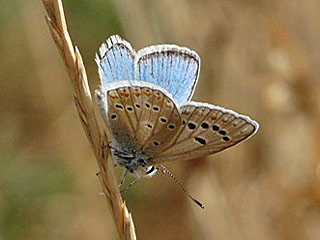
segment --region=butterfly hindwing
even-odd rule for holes
[[[145,142],[143,150],[152,157],[158,155],[167,145],[170,141],[176,134],[181,124],[181,119],[179,111],[177,106],[175,102],[167,95],[162,92],[161,88],[153,90],[154,97],[152,107],[152,114],[149,123],[153,125],[153,130]]]
[[[179,132],[170,143],[169,147],[161,153],[155,161],[166,161],[190,159],[204,156],[219,152],[232,146],[246,139],[255,133],[258,128],[258,124],[254,121],[247,117],[226,109],[212,105],[199,103],[189,103],[181,107],[181,116],[183,124],[181,126]]]
[[[132,90],[137,92],[137,95],[141,94],[139,104],[139,110],[141,110],[141,113],[138,119],[138,125],[135,138],[136,140],[145,152],[152,151],[156,149],[161,149],[165,142],[170,139],[175,135],[173,130],[178,128],[181,122],[179,113],[176,105],[171,98],[167,96],[169,94],[165,92],[164,94],[165,90],[150,84],[144,85],[135,85],[133,82]],[[159,138],[158,135],[159,132],[163,132],[163,129],[168,129],[168,131],[163,138]]]
[[[135,63],[136,79],[154,84],[161,87],[173,95],[178,103],[181,104],[185,102],[191,98],[197,82],[200,68],[200,57],[194,52],[187,48],[180,47],[175,45],[158,45],[156,46],[148,47],[138,51]]]

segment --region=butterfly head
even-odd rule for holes
[[[111,151],[113,156],[116,163],[125,168],[129,171],[128,172],[135,176],[144,177],[151,177],[155,175],[158,170],[158,168],[153,165],[149,164],[152,163],[152,159],[148,157],[143,153],[139,152],[135,150],[123,150],[120,148],[111,147]]]

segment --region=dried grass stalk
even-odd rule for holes
[[[47,12],[46,20],[52,37],[57,47],[64,62],[74,88],[74,99],[80,119],[97,160],[100,171],[98,175],[110,208],[120,239],[136,239],[133,221],[131,215],[121,197],[114,172],[113,162],[108,158],[109,154],[109,150],[107,146],[107,137],[104,131],[100,129],[95,114],[94,107],[87,80],[86,71],[79,51],[77,47],[73,46],[71,39],[68,32],[61,0],[42,0],[43,3]]]

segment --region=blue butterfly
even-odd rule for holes
[[[111,36],[102,44],[96,57],[101,84],[101,88],[96,91],[96,99],[102,116],[110,131],[112,138],[111,150],[115,163],[125,168],[122,183],[126,173],[131,173],[136,179],[131,186],[141,177],[148,177],[153,176],[159,168],[171,174],[162,164],[164,162],[197,158],[216,153],[235,145],[253,135],[258,130],[259,124],[248,117],[226,109],[210,104],[190,101],[197,83],[200,70],[200,59],[197,53],[187,48],[174,45],[159,45],[147,47],[137,52],[133,49],[129,43],[118,36]]]

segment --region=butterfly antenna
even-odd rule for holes
[[[200,207],[203,209],[204,209],[204,205],[199,201],[190,195],[190,194],[185,188],[179,180],[166,168],[167,167],[161,166],[161,169],[163,173],[167,173],[179,186],[186,196],[187,196]]]

